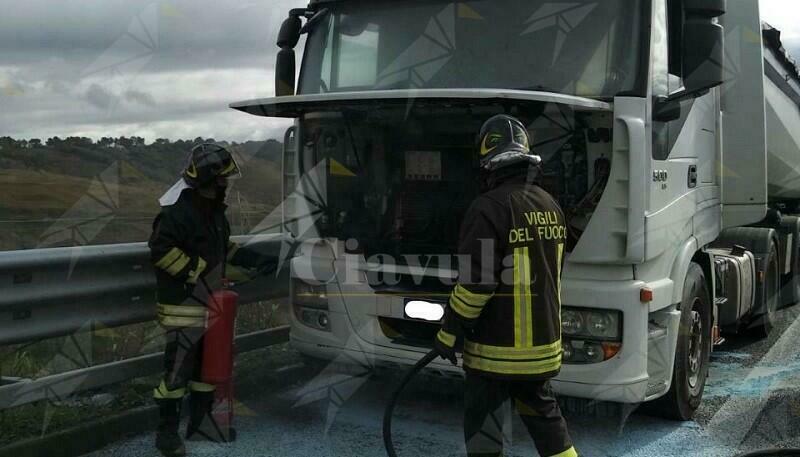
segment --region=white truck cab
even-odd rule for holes
[[[665,415],[688,420],[701,401],[712,347],[722,332],[733,334],[746,330],[769,333],[777,306],[798,301],[798,218],[788,215],[800,209],[800,76],[781,46],[779,32],[761,23],[757,2],[714,0],[541,0],[409,1],[312,0],[308,8],[292,10],[280,33],[275,97],[234,103],[231,107],[254,115],[296,119],[285,139],[283,228],[303,243],[292,263],[292,344],[308,356],[362,363],[413,363],[430,349],[439,324],[407,315],[408,302],[445,303],[458,274],[455,246],[464,212],[478,192],[472,147],[481,123],[496,113],[509,113],[527,124],[537,154],[543,157],[542,186],[560,202],[568,218],[570,241],[562,275],[563,368],[552,384],[557,392],[571,396],[630,403],[660,399]],[[297,81],[294,50],[301,33],[308,34]],[[438,370],[458,371],[441,361]]]

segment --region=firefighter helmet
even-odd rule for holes
[[[189,156],[188,162],[184,170],[183,175],[184,180],[191,186],[197,188],[213,183],[218,178],[235,178],[240,176],[240,170],[232,154],[224,147],[216,144],[208,143],[204,143],[193,148]]]
[[[480,168],[487,171],[492,171],[509,166],[525,162],[536,165],[541,164],[541,158],[531,151],[529,134],[525,126],[516,118],[506,115],[496,115],[485,122],[480,131],[478,138],[478,146]]]

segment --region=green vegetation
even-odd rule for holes
[[[115,328],[103,328],[90,332],[36,342],[32,344],[0,347],[0,378],[36,378],[76,369],[84,363],[84,355],[92,366],[163,350],[162,332],[155,322]],[[22,440],[56,432],[95,419],[105,417],[135,408],[152,404],[152,390],[159,380],[159,375],[152,375],[93,391],[77,393],[66,398],[55,398],[0,411],[0,447]],[[273,368],[286,360],[288,348],[284,344],[269,349],[238,355],[236,364],[237,385],[254,388],[273,376]],[[288,324],[287,304],[281,300],[253,303],[240,307],[237,319],[237,335]]]
[[[214,140],[199,138],[189,141],[157,140],[149,145],[141,138],[103,138],[96,142],[86,138],[52,138],[46,141],[0,137],[0,251],[36,248],[145,241],[150,234],[152,221],[158,210],[158,199],[178,178],[193,145]],[[0,378],[38,378],[90,365],[96,365],[164,350],[159,326],[152,322],[116,328],[96,328],[92,331],[20,345],[0,347]],[[158,376],[151,376],[102,389],[0,411],[0,446],[70,427],[78,423],[151,403],[151,395]],[[234,182],[229,197],[228,216],[235,234],[247,234],[281,202],[280,172],[281,144],[274,140],[229,145],[243,168],[243,178]],[[241,306],[237,323],[237,333],[246,333],[287,323],[286,307],[272,301]],[[248,373],[265,360],[244,355],[240,360],[248,367],[242,371]]]
[[[14,408],[0,412],[0,426],[3,430],[0,440],[0,447],[26,439],[38,437],[75,426],[85,422],[149,404],[152,396],[152,384],[156,382],[156,377],[151,376],[105,389],[103,393],[98,392],[88,393],[79,397],[39,402]]]
[[[194,145],[215,140],[199,138],[189,141],[171,141],[160,139],[148,145],[139,137],[103,138],[95,143],[89,138],[70,137],[65,139],[51,138],[44,142],[37,140],[18,140],[0,136],[0,250],[31,249],[31,248],[144,241],[149,235],[151,222],[158,210],[157,200],[178,178],[189,152]],[[229,199],[229,217],[236,234],[245,234],[280,203],[280,170],[281,144],[274,140],[229,144],[244,170],[243,179],[234,182]]]

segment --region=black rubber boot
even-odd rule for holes
[[[213,419],[211,412],[214,400],[214,392],[202,392],[192,391],[190,395],[189,406],[189,421],[186,433],[186,438],[192,440],[202,440],[217,441],[214,439],[218,434],[215,429]]]
[[[189,406],[190,410],[189,417],[189,423],[187,427],[186,439],[192,441],[209,441],[219,443],[227,443],[235,441],[236,437],[236,429],[230,428],[223,430],[216,422],[213,416],[212,411],[214,406],[215,396],[215,392],[202,392],[192,391],[191,393]]]
[[[157,399],[156,402],[159,407],[159,413],[160,415],[156,438],[155,446],[164,457],[180,457],[186,455],[186,450],[183,442],[178,432],[180,417],[180,413],[181,399]]]

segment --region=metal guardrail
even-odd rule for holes
[[[126,244],[0,252],[0,346],[34,341],[92,330],[99,326],[116,327],[155,320],[155,277],[149,257],[149,249],[145,243]],[[77,393],[156,373],[162,370],[163,354],[155,353],[100,365],[86,367],[33,380],[6,379],[11,383],[0,382],[0,410],[48,399],[62,399]],[[261,276],[236,288],[242,304],[288,295],[289,269],[286,263],[278,272]],[[232,237],[237,242],[263,255],[278,259],[287,252],[291,239],[285,235]],[[289,337],[289,328],[285,326],[237,336],[237,351],[244,352],[287,341]]]
[[[159,373],[163,368],[163,353],[154,353],[124,360],[85,368],[31,380],[22,380],[6,385],[0,385],[0,411],[46,399],[53,400],[61,400],[78,393],[119,383],[128,380]],[[236,340],[237,352],[245,352],[288,341],[289,337],[289,326],[284,326],[237,336]]]
[[[0,346],[21,343],[66,335],[103,326],[114,327],[150,321],[155,318],[155,279],[146,243],[125,244],[0,252]],[[288,295],[288,269],[286,265],[277,273],[261,276],[238,288],[242,303]],[[262,254],[279,258],[290,240],[286,234],[237,237],[234,240]]]

